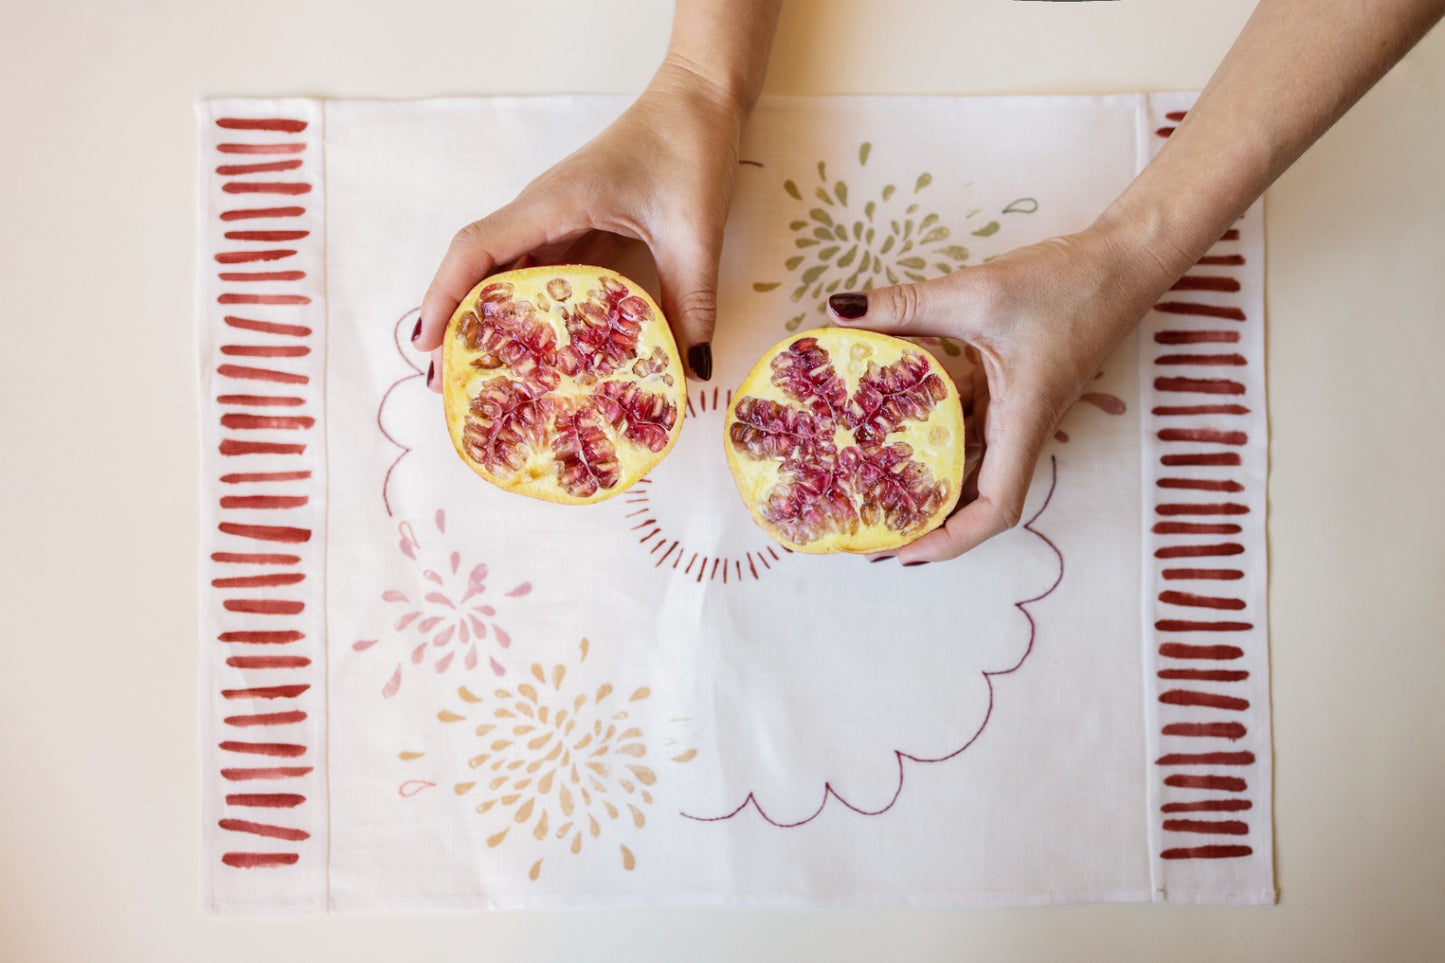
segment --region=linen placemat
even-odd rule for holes
[[[917,568],[787,553],[752,524],[726,472],[720,427],[731,389],[768,344],[821,322],[827,293],[935,276],[1088,224],[1151,157],[1194,98],[1188,93],[1098,97],[763,99],[746,135],[723,259],[713,381],[693,384],[676,450],[635,489],[594,507],[561,507],[506,494],[480,481],[457,459],[409,338],[424,290],[453,231],[512,198],[532,177],[600,131],[628,102],[618,97],[477,98],[411,102],[228,99],[202,103],[198,311],[203,448],[200,666],[205,900],[216,911],[273,912],[638,904],[994,904],[1113,900],[1256,903],[1274,900],[1266,617],[1263,223],[1256,203],[1113,355],[1040,460],[1023,525],[956,560]],[[965,364],[959,344],[926,343],[949,366]]]

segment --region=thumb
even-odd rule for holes
[[[691,374],[701,381],[710,380],[712,372],[711,342],[717,318],[717,280],[721,241],[719,237],[698,237],[654,251],[661,288],[662,308],[670,323]]]
[[[943,526],[916,540],[898,554],[902,563],[942,560],[955,557],[976,547],[985,541],[1020,524],[1031,480],[1046,437],[1029,424],[1004,430],[1002,437],[990,442],[978,472],[978,497],[951,515]]]
[[[831,295],[828,300],[829,315],[840,325],[864,327],[897,336],[962,336],[964,328],[963,321],[972,316],[976,298],[961,273],[919,283],[907,283],[860,292],[845,292]]]

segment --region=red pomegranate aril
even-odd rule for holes
[[[835,419],[847,401],[847,387],[836,373],[827,352],[820,347],[815,338],[801,338],[792,344],[786,353],[779,355],[772,363],[773,372],[772,383],[785,391],[793,400],[808,404],[814,414]]]
[[[559,413],[555,420],[556,435],[553,442],[553,451],[556,456],[557,480],[564,490],[579,498],[589,497],[602,488],[612,488],[618,483],[620,473],[615,451],[602,428],[602,420],[598,411],[589,405],[585,405],[571,412]]]
[[[898,547],[940,523],[957,500],[962,476],[962,413],[956,395],[941,366],[909,343],[871,332],[843,329],[818,329],[775,346],[755,365],[736,394],[727,421],[727,450],[730,468],[756,521],[795,550],[870,552]]]
[[[629,296],[621,299],[617,304],[621,315],[631,321],[645,320],[650,317],[651,311],[645,302],[634,296]]]
[[[791,484],[784,482],[768,494],[763,515],[792,539],[804,543],[813,541],[826,531],[835,530],[850,532],[856,530],[858,517],[850,498],[838,489],[834,476],[811,476]]]
[[[484,304],[491,302],[500,301],[510,297],[514,290],[513,286],[506,282],[495,282],[483,288],[479,293],[478,298],[479,302]]]
[[[736,410],[737,420],[729,428],[729,436],[734,446],[757,458],[785,458],[796,452],[816,447],[823,435],[831,444],[831,430],[821,433],[813,416],[794,407],[780,404],[774,401],[749,397],[739,401]]]
[[[676,440],[687,395],[669,369],[682,366],[662,313],[643,290],[603,268],[572,265],[519,269],[480,284],[452,317],[444,347],[444,405],[454,446],[473,470],[502,487],[553,502],[595,502],[620,492],[648,471]]]
[[[599,411],[612,426],[623,431],[626,438],[653,451],[660,451],[666,447],[672,428],[676,422],[678,410],[675,405],[662,396],[644,391],[638,385],[607,381],[599,387],[596,400]]]
[[[651,375],[664,371],[669,363],[664,352],[659,348],[655,348],[649,357],[641,358],[632,366],[632,373],[640,379],[644,379]],[[665,376],[662,380],[667,384],[671,384],[670,376]]]
[[[878,442],[897,429],[906,421],[925,421],[937,403],[947,396],[947,387],[938,375],[931,372],[926,361],[916,354],[906,354],[897,362],[882,368],[870,363],[868,370],[862,377],[845,413],[845,424],[854,430],[857,441],[861,443]]]
[[[850,448],[846,450],[854,486],[863,504],[862,519],[872,525],[882,520],[891,530],[899,531],[905,530],[936,510],[946,493],[944,487],[936,484],[928,468],[913,458],[912,448],[904,442],[888,446],[870,449]]]
[[[471,404],[472,418],[466,426],[466,439],[472,455],[477,461],[490,468],[503,467],[515,472],[526,459],[527,453],[545,441],[545,424],[535,396],[523,386],[504,377],[500,377],[486,383]]]

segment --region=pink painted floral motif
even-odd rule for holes
[[[488,602],[488,566],[483,563],[465,564],[460,552],[440,546],[445,532],[445,512],[439,508],[433,516],[438,537],[424,545],[409,522],[399,524],[399,550],[416,564],[416,582],[409,590],[394,588],[382,592],[382,599],[401,610],[391,627],[393,635],[407,650],[381,692],[388,699],[398,692],[405,666],[428,664],[440,674],[459,664],[469,672],[480,663],[479,647],[493,644],[504,649],[511,645],[510,635],[497,623],[496,595]],[[521,582],[502,594],[511,599],[531,592],[530,582]],[[355,651],[365,651],[379,644],[380,638],[357,640],[352,646]],[[505,669],[492,655],[487,656],[492,673],[503,676]]]

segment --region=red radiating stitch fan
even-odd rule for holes
[[[629,510],[624,517],[639,546],[646,547],[655,568],[669,567],[696,582],[715,581],[725,584],[743,579],[758,580],[773,569],[790,551],[759,536],[754,547],[703,550],[686,544],[684,535],[673,535],[682,527],[682,519],[673,516],[677,509],[658,497],[653,477],[640,479],[637,486],[622,497]],[[699,437],[714,438],[719,434],[723,415],[732,399],[732,392],[715,387],[688,392],[686,407],[689,419],[683,440]]]

